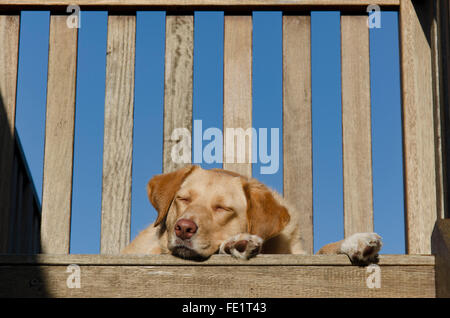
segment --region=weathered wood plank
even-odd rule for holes
[[[408,0],[402,0],[400,10],[400,38],[402,93],[403,135],[405,207],[406,213],[406,240],[407,254],[426,254],[431,252],[430,238],[437,215],[436,180],[434,115],[433,108],[432,75],[431,52],[428,33],[430,24],[428,17],[417,13],[415,6],[419,2]]]
[[[432,235],[432,253],[435,254],[436,268],[435,266],[436,276],[436,297],[445,297],[450,298],[450,219],[441,219],[436,222]]]
[[[80,271],[80,288],[67,288],[67,281],[72,272],[67,272],[68,264],[7,265],[1,261],[5,257],[0,257],[0,277],[1,282],[0,297],[31,296],[52,297],[184,297],[188,293],[190,297],[375,297],[435,297],[434,265],[380,265],[379,270],[381,280],[381,288],[368,288],[367,281],[371,273],[364,267],[345,265],[330,265],[325,262],[319,265],[286,265],[281,263],[274,266],[262,264],[249,265],[246,261],[237,261],[239,268],[235,270],[234,265],[219,265],[209,266],[202,263],[191,262],[192,266],[178,265],[147,264],[123,265],[78,264]],[[279,256],[267,256],[274,259]],[[227,256],[218,258],[231,258]]]
[[[109,15],[108,20],[108,28],[106,74],[105,105],[103,164],[102,200],[101,238],[100,243],[101,253],[105,254],[117,253],[129,243],[130,235],[132,164],[133,129],[134,83],[135,51],[135,16],[119,16]]]
[[[163,173],[171,172],[178,169],[191,162],[191,148],[192,118],[193,96],[193,33],[194,23],[193,16],[179,16],[167,15],[166,21],[165,74],[164,101],[164,133],[163,156]],[[180,134],[183,130],[186,134]]]
[[[252,173],[251,157],[252,129],[252,16],[224,16],[224,93],[223,118],[224,140],[224,159],[223,168],[250,177]]]
[[[19,31],[20,19],[20,15],[0,15],[0,43],[2,43],[2,47],[0,51],[0,87],[0,172],[1,179],[0,184],[0,253],[6,253],[8,248],[9,228],[11,213],[11,205],[12,173],[14,153],[14,136],[15,118],[16,92],[18,57]]]
[[[371,116],[370,81],[369,31],[367,24],[367,16],[347,16],[343,15],[341,19],[342,105],[343,157],[344,226],[344,234],[346,238],[356,232],[373,232],[373,206],[371,140]]]
[[[283,16],[283,23],[283,152],[284,163],[283,180],[284,184],[283,189],[284,197],[295,206],[295,210],[300,214],[299,230],[302,249],[309,254],[313,254],[313,199],[312,176],[312,127],[311,108],[312,104],[311,95],[311,21],[310,16]]]
[[[66,24],[67,15],[52,15],[50,19],[50,30],[48,68],[47,100],[43,181],[41,238],[42,248],[45,253],[69,253],[71,209],[72,185],[74,129],[77,52],[77,28],[68,28]]]
[[[227,255],[213,255],[208,260],[201,262],[186,260],[165,254],[159,255],[114,255],[102,254],[86,255],[70,254],[66,255],[46,254],[39,254],[37,255],[0,255],[0,265],[31,265],[35,264],[48,265],[67,265],[71,264],[86,265],[139,265],[141,266],[154,265],[207,266],[227,265],[232,266],[293,266],[353,266],[347,256],[343,255],[320,255],[268,254],[262,254],[248,260],[239,260]],[[432,255],[380,255],[378,265],[401,266],[435,266],[435,257]]]

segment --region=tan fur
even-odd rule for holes
[[[298,213],[277,193],[255,179],[247,178],[232,172],[219,169],[205,170],[197,166],[188,166],[174,172],[153,177],[148,184],[148,194],[150,201],[159,213],[156,222],[140,233],[122,252],[128,254],[151,254],[172,253],[182,257],[191,258],[199,257],[206,258],[217,252],[222,242],[241,233],[247,233],[257,235],[264,240],[261,253],[276,253],[305,254],[302,248],[301,234],[298,229]],[[182,218],[191,220],[198,225],[198,230],[193,239],[182,243],[176,236],[174,230],[175,223]],[[319,252],[320,254],[339,253],[342,240],[323,247]],[[180,244],[188,248],[180,248]]]
[[[318,254],[339,254],[343,240],[340,241],[328,244],[322,247],[317,253]]]

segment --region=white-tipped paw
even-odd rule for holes
[[[258,236],[246,233],[242,233],[232,237],[223,242],[220,247],[219,252],[221,254],[229,254],[236,258],[241,259],[248,259],[255,256],[260,253],[263,242],[263,239]]]
[[[382,238],[376,233],[355,233],[344,240],[341,246],[341,253],[348,255],[352,262],[355,263],[365,264],[377,262],[378,253],[382,246]]]

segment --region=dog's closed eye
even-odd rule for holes
[[[185,197],[179,196],[175,198],[177,199],[176,200],[183,203],[190,203],[191,201],[191,200],[189,197]]]
[[[218,212],[234,212],[232,208],[220,205],[215,205],[214,208],[215,211]]]

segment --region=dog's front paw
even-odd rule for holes
[[[381,238],[378,234],[374,233],[355,233],[344,240],[341,246],[341,252],[347,255],[351,260],[354,264],[358,264],[365,265],[372,263],[376,263],[378,260],[378,253],[382,247],[382,243]]]
[[[263,239],[258,236],[246,233],[242,233],[232,237],[222,243],[219,250],[219,254],[229,254],[236,258],[243,259],[248,259],[255,256],[260,253],[263,242]]]

